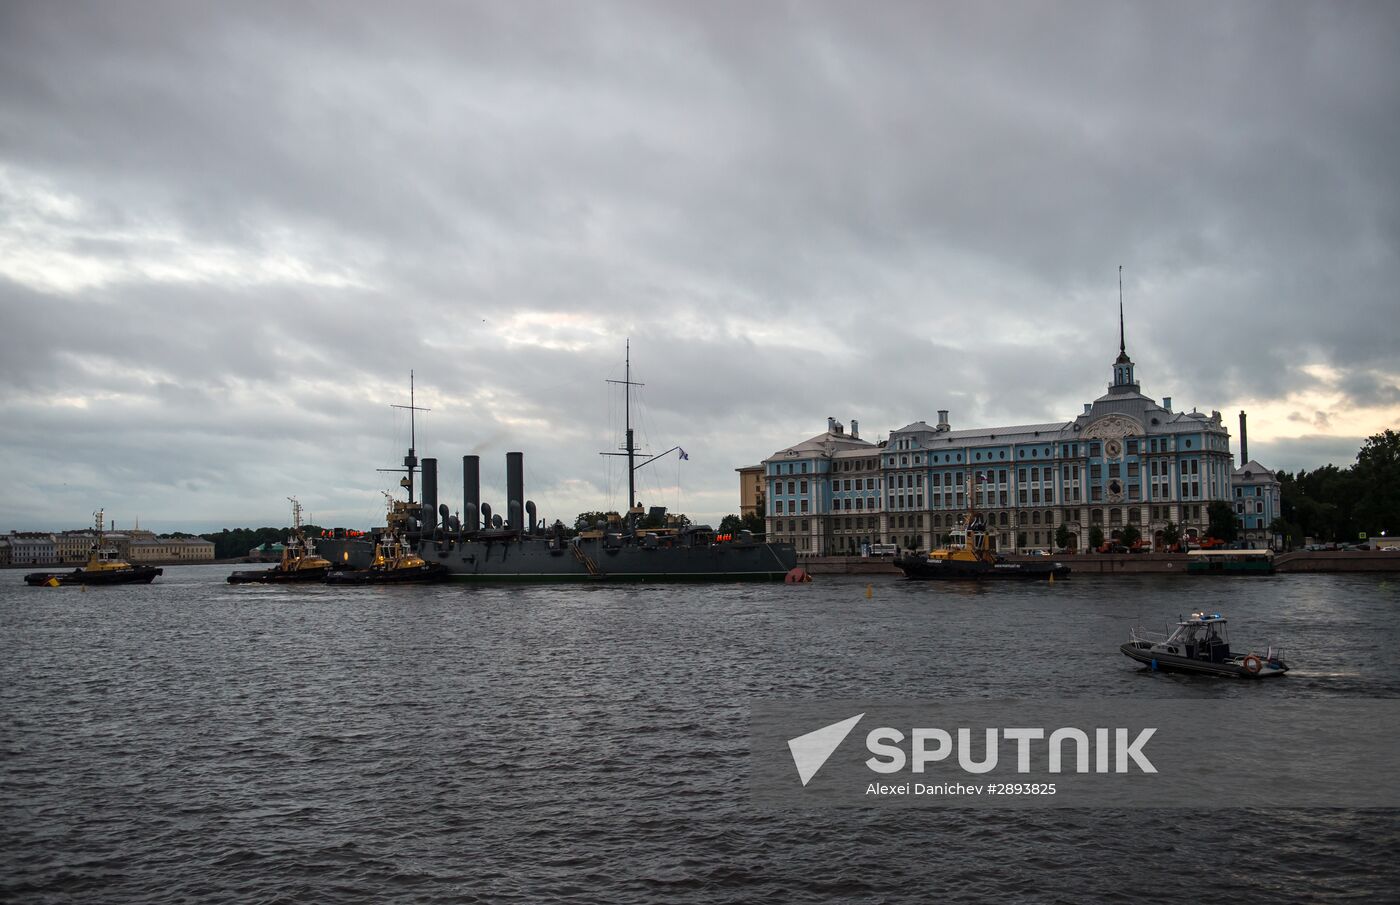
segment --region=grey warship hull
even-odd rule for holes
[[[528,535],[520,538],[418,540],[413,550],[426,561],[447,567],[449,580],[487,582],[703,582],[782,581],[796,565],[795,549],[787,544],[729,542],[682,547],[647,547],[632,543],[611,545],[598,538],[559,543],[549,538]],[[373,542],[367,538],[321,539],[319,550],[339,569],[367,568],[373,557]]]

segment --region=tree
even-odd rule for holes
[[[1226,542],[1232,542],[1236,540],[1240,523],[1229,502],[1217,500],[1209,503],[1207,508],[1208,520],[1208,535],[1217,539]]]
[[[723,517],[719,524],[718,531],[721,533],[727,533],[734,534],[744,529],[744,520],[739,516],[734,514],[730,514]]]
[[[576,519],[574,525],[576,530],[582,531],[595,530],[598,522],[601,521],[607,523],[609,519],[609,514],[599,511],[587,511],[579,514]]]
[[[1074,536],[1066,524],[1061,523],[1055,532],[1054,538],[1057,549],[1065,549],[1069,548]]]
[[[1128,525],[1122,531],[1120,535],[1119,542],[1125,546],[1131,547],[1141,539],[1141,532],[1136,526]]]
[[[1168,521],[1162,530],[1163,541],[1169,548],[1177,544],[1181,538],[1181,529],[1179,525],[1173,521]]]
[[[763,536],[766,531],[764,517],[762,514],[763,510],[760,508],[742,517],[743,527],[757,536]]]
[[[1292,545],[1293,535],[1295,527],[1285,520],[1281,515],[1274,518],[1268,526],[1268,530],[1271,536],[1270,541],[1270,546],[1273,546],[1273,538],[1282,537],[1284,546],[1288,547]]]
[[[1089,530],[1088,537],[1088,543],[1091,548],[1096,550],[1104,544],[1104,535],[1102,527],[1098,525],[1092,525]]]

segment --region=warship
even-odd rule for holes
[[[410,420],[410,444],[401,468],[381,470],[404,473],[400,483],[408,498],[391,502],[388,526],[363,534],[338,528],[326,532],[317,545],[334,569],[370,569],[382,537],[401,530],[407,548],[426,563],[442,565],[450,580],[496,582],[688,582],[782,581],[796,566],[796,552],[792,544],[764,542],[747,531],[722,535],[707,525],[653,528],[644,525],[666,521],[663,507],[644,510],[637,502],[635,472],[680,447],[647,456],[637,450],[631,418],[632,387],[629,343],[624,380],[607,382],[624,386],[625,444],[615,455],[627,457],[628,512],[571,532],[559,519],[547,525],[533,501],[525,499],[523,452],[506,452],[506,500],[502,514],[480,498],[480,457],[468,454],[461,458],[462,490],[460,517],[438,498],[439,461],[435,458],[418,459],[412,415],[417,411],[411,375],[409,406]],[[421,492],[415,499],[416,480],[421,474]]]

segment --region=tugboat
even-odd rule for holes
[[[896,558],[895,563],[910,580],[1050,580],[1068,577],[1071,567],[1058,562],[1011,562],[994,552],[984,519],[970,508],[960,525],[952,530],[947,544],[926,554],[905,554]],[[971,477],[969,473],[966,492],[968,500],[972,500]]]
[[[425,583],[447,580],[450,575],[448,568],[441,563],[425,561],[407,542],[404,535],[408,517],[408,507],[384,494],[389,501],[388,529],[379,536],[375,545],[372,560],[367,568],[332,572],[326,578],[327,583],[356,585],[377,584]]]
[[[133,565],[117,558],[116,551],[105,546],[104,510],[99,510],[94,514],[96,539],[86,565],[70,572],[60,573],[37,572],[26,575],[24,581],[31,586],[90,585],[109,585],[139,583],[149,583],[163,573],[163,569],[144,565]]]
[[[1136,628],[1130,630],[1130,641],[1120,647],[1121,652],[1135,661],[1145,664],[1152,670],[1190,672],[1244,678],[1261,678],[1285,675],[1289,668],[1283,658],[1283,650],[1269,647],[1262,654],[1251,651],[1245,654],[1232,653],[1228,641],[1225,617],[1218,613],[1193,612],[1190,618],[1177,623],[1177,628],[1168,635],[1145,632]]]
[[[235,572],[226,579],[230,583],[276,583],[325,581],[332,564],[326,559],[316,554],[313,543],[305,537],[301,519],[302,507],[296,498],[287,498],[292,503],[293,531],[284,547],[281,559],[277,566],[271,569]]]

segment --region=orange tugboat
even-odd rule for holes
[[[302,509],[298,500],[294,498],[287,498],[292,503],[293,521],[293,531],[286,544],[279,564],[271,569],[235,572],[228,577],[228,583],[279,583],[317,581],[325,581],[332,564],[326,559],[316,554],[313,543],[305,537],[301,519]]]
[[[951,530],[947,544],[926,554],[911,553],[897,558],[895,563],[909,579],[930,580],[1038,580],[1068,577],[1071,570],[1069,566],[1056,562],[1011,562],[995,553],[984,519],[971,508],[972,493],[971,476],[969,472],[966,490],[969,507],[961,525]]]
[[[161,568],[141,565],[133,565],[117,558],[116,551],[105,546],[104,511],[99,509],[94,515],[96,539],[86,565],[69,572],[55,573],[37,572],[26,575],[24,581],[32,586],[88,585],[110,585],[136,583],[149,583],[164,572]]]
[[[378,538],[370,565],[364,569],[333,572],[326,579],[329,584],[372,584],[424,583],[442,581],[451,576],[447,567],[440,563],[430,563],[417,554],[405,539],[409,508],[406,504],[396,502],[386,494],[389,504],[387,528]]]

